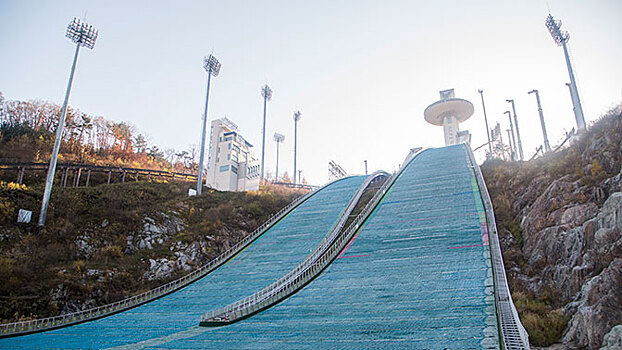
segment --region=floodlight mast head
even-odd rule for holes
[[[68,26],[66,32],[66,37],[70,39],[75,43],[93,50],[98,34],[98,32],[93,26],[83,22],[76,18],[74,18],[72,22]]]
[[[210,53],[210,56],[204,58],[204,69],[210,74],[215,77],[218,76],[221,66],[220,62],[212,55]]]
[[[547,28],[552,36],[555,42],[559,46],[561,46],[569,41],[569,33],[566,31],[562,31],[561,28],[562,23],[561,20],[554,20],[553,15],[549,14],[546,19],[545,23]]]
[[[275,133],[274,136],[274,141],[276,141],[278,143],[283,142],[285,137],[284,135],[277,133]]]
[[[273,93],[272,89],[271,89],[267,84],[262,87],[261,94],[264,99],[268,101],[270,101]]]
[[[300,120],[301,118],[301,113],[300,111],[296,111],[294,114],[294,121],[296,122]]]

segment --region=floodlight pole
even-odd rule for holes
[[[279,176],[278,178],[279,170],[279,143],[283,142],[284,138],[284,135],[276,133],[274,135],[274,140],[276,143],[277,149],[276,147],[277,152],[276,157],[276,174],[275,181],[278,182],[279,182]]]
[[[514,159],[514,151],[512,141],[513,134],[511,137],[511,131],[510,129],[506,129],[506,130],[508,134],[508,140],[510,148],[510,157],[513,162]]]
[[[368,175],[367,160],[364,160],[365,170],[365,175]]]
[[[60,146],[62,140],[64,124],[65,122],[69,99],[78,58],[81,45],[93,49],[98,33],[92,26],[82,23],[75,18],[68,26],[66,36],[76,43],[76,48],[73,60],[68,83],[59,121],[57,128],[55,141],[46,178],[46,181],[38,224],[40,226],[44,226],[46,219],[48,207],[54,180]]]
[[[519,154],[519,157],[521,161],[525,159],[524,158],[521,139],[519,131],[519,129],[516,112],[515,108],[515,104],[513,99],[507,99],[506,101],[510,103],[511,103],[514,116],[514,122],[516,129],[517,146]]]
[[[296,184],[296,180],[297,162],[297,123],[301,118],[301,112],[297,110],[294,114],[295,129],[294,132],[294,174],[293,183]]]
[[[277,149],[276,166],[276,172],[275,179],[277,183],[278,181],[278,173],[279,155],[279,143],[280,143],[277,139],[276,143]]]
[[[488,138],[489,152],[489,157],[492,157],[492,145],[490,136],[489,129],[486,112],[483,94],[483,89],[479,89],[478,92],[480,93],[482,104],[485,121],[487,138]]]
[[[582,132],[585,131],[586,127],[584,116],[575,78],[567,47],[567,43],[569,39],[569,33],[566,31],[561,31],[561,21],[556,21],[550,13],[547,17],[545,24],[556,44],[563,47],[565,58],[570,79],[570,85],[571,97],[573,104],[573,108],[577,125],[578,132]]]
[[[197,195],[201,195],[203,186],[203,176],[205,145],[206,131],[208,115],[207,113],[208,109],[209,95],[210,89],[211,75],[217,76],[219,73],[221,64],[218,61],[212,54],[208,57],[204,58],[204,69],[208,72],[207,86],[206,97],[203,118],[201,139],[200,154],[198,173],[197,180]]]
[[[267,101],[271,100],[272,95],[272,91],[267,84],[262,87],[261,95],[264,99],[263,114],[262,138],[262,149],[261,164],[261,168],[260,183],[263,183],[264,179],[264,166],[265,144],[265,139],[266,119],[266,115]]]
[[[571,83],[570,84],[570,88],[573,105],[573,108],[578,129],[578,132],[583,132],[586,128],[584,116],[574,75],[573,70],[569,56],[566,42],[564,42],[563,46],[565,57],[566,62]]]
[[[551,150],[548,139],[543,115],[543,111],[541,105],[539,94],[538,90],[535,89],[527,93],[530,94],[535,93],[536,98],[537,102],[539,115],[543,134],[545,152],[550,152]]]
[[[508,114],[509,121],[510,125],[511,137],[510,143],[511,147],[511,154],[512,160],[516,160],[516,142],[514,134],[514,128],[513,126],[511,112],[509,111],[505,111],[504,113]]]

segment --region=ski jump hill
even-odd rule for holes
[[[377,172],[369,176],[351,176],[334,181],[293,203],[241,243],[189,277],[152,292],[107,306],[59,317],[0,325],[0,349],[529,349],[528,337],[519,320],[508,289],[491,203],[479,168],[468,145],[463,144],[441,148],[411,151],[397,174]]]

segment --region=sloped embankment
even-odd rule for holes
[[[532,344],[542,346],[563,342],[565,348],[599,348],[603,343],[603,337],[615,326],[622,323],[622,112],[619,106],[603,117],[566,149],[529,162],[515,163],[496,161],[486,162],[482,168],[494,205],[509,282],[523,325],[527,328]]]
[[[298,195],[291,192],[240,193],[209,191],[202,196],[187,198],[187,191],[191,184],[134,182],[83,188],[59,188],[54,190],[46,227],[41,229],[36,224],[18,225],[14,223],[18,208],[25,208],[38,212],[42,189],[3,183],[0,187],[0,318],[2,323],[25,319],[46,317],[107,304],[158,286],[178,277],[207,262],[243,238]]]

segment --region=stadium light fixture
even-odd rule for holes
[[[46,219],[48,206],[54,179],[60,145],[62,139],[63,131],[68,105],[68,101],[70,94],[79,52],[81,45],[89,49],[93,49],[99,32],[92,26],[75,18],[68,25],[65,36],[70,39],[76,44],[76,48],[65,96],[59,119],[54,146],[46,178],[46,182],[43,196],[41,209],[38,224],[40,226],[44,226]]]
[[[219,74],[221,66],[220,62],[212,55],[210,53],[209,57],[204,57],[203,66],[208,74],[205,104],[202,123],[202,131],[200,151],[200,155],[198,172],[197,181],[197,194],[202,195],[203,181],[204,160],[205,146],[206,128],[208,117],[208,105],[210,88],[211,76],[217,77]]]
[[[567,31],[562,31],[561,28],[562,22],[559,20],[556,21],[550,13],[546,19],[545,24],[556,44],[563,47],[565,58],[570,79],[570,84],[571,96],[578,132],[582,132],[585,131],[586,126],[577,86],[567,46],[570,36]]]
[[[272,89],[266,84],[261,88],[261,94],[264,100],[263,116],[262,137],[262,146],[261,165],[261,169],[260,182],[263,183],[264,179],[264,167],[265,145],[265,140],[266,118],[266,113],[267,101],[270,101],[273,93]]]

